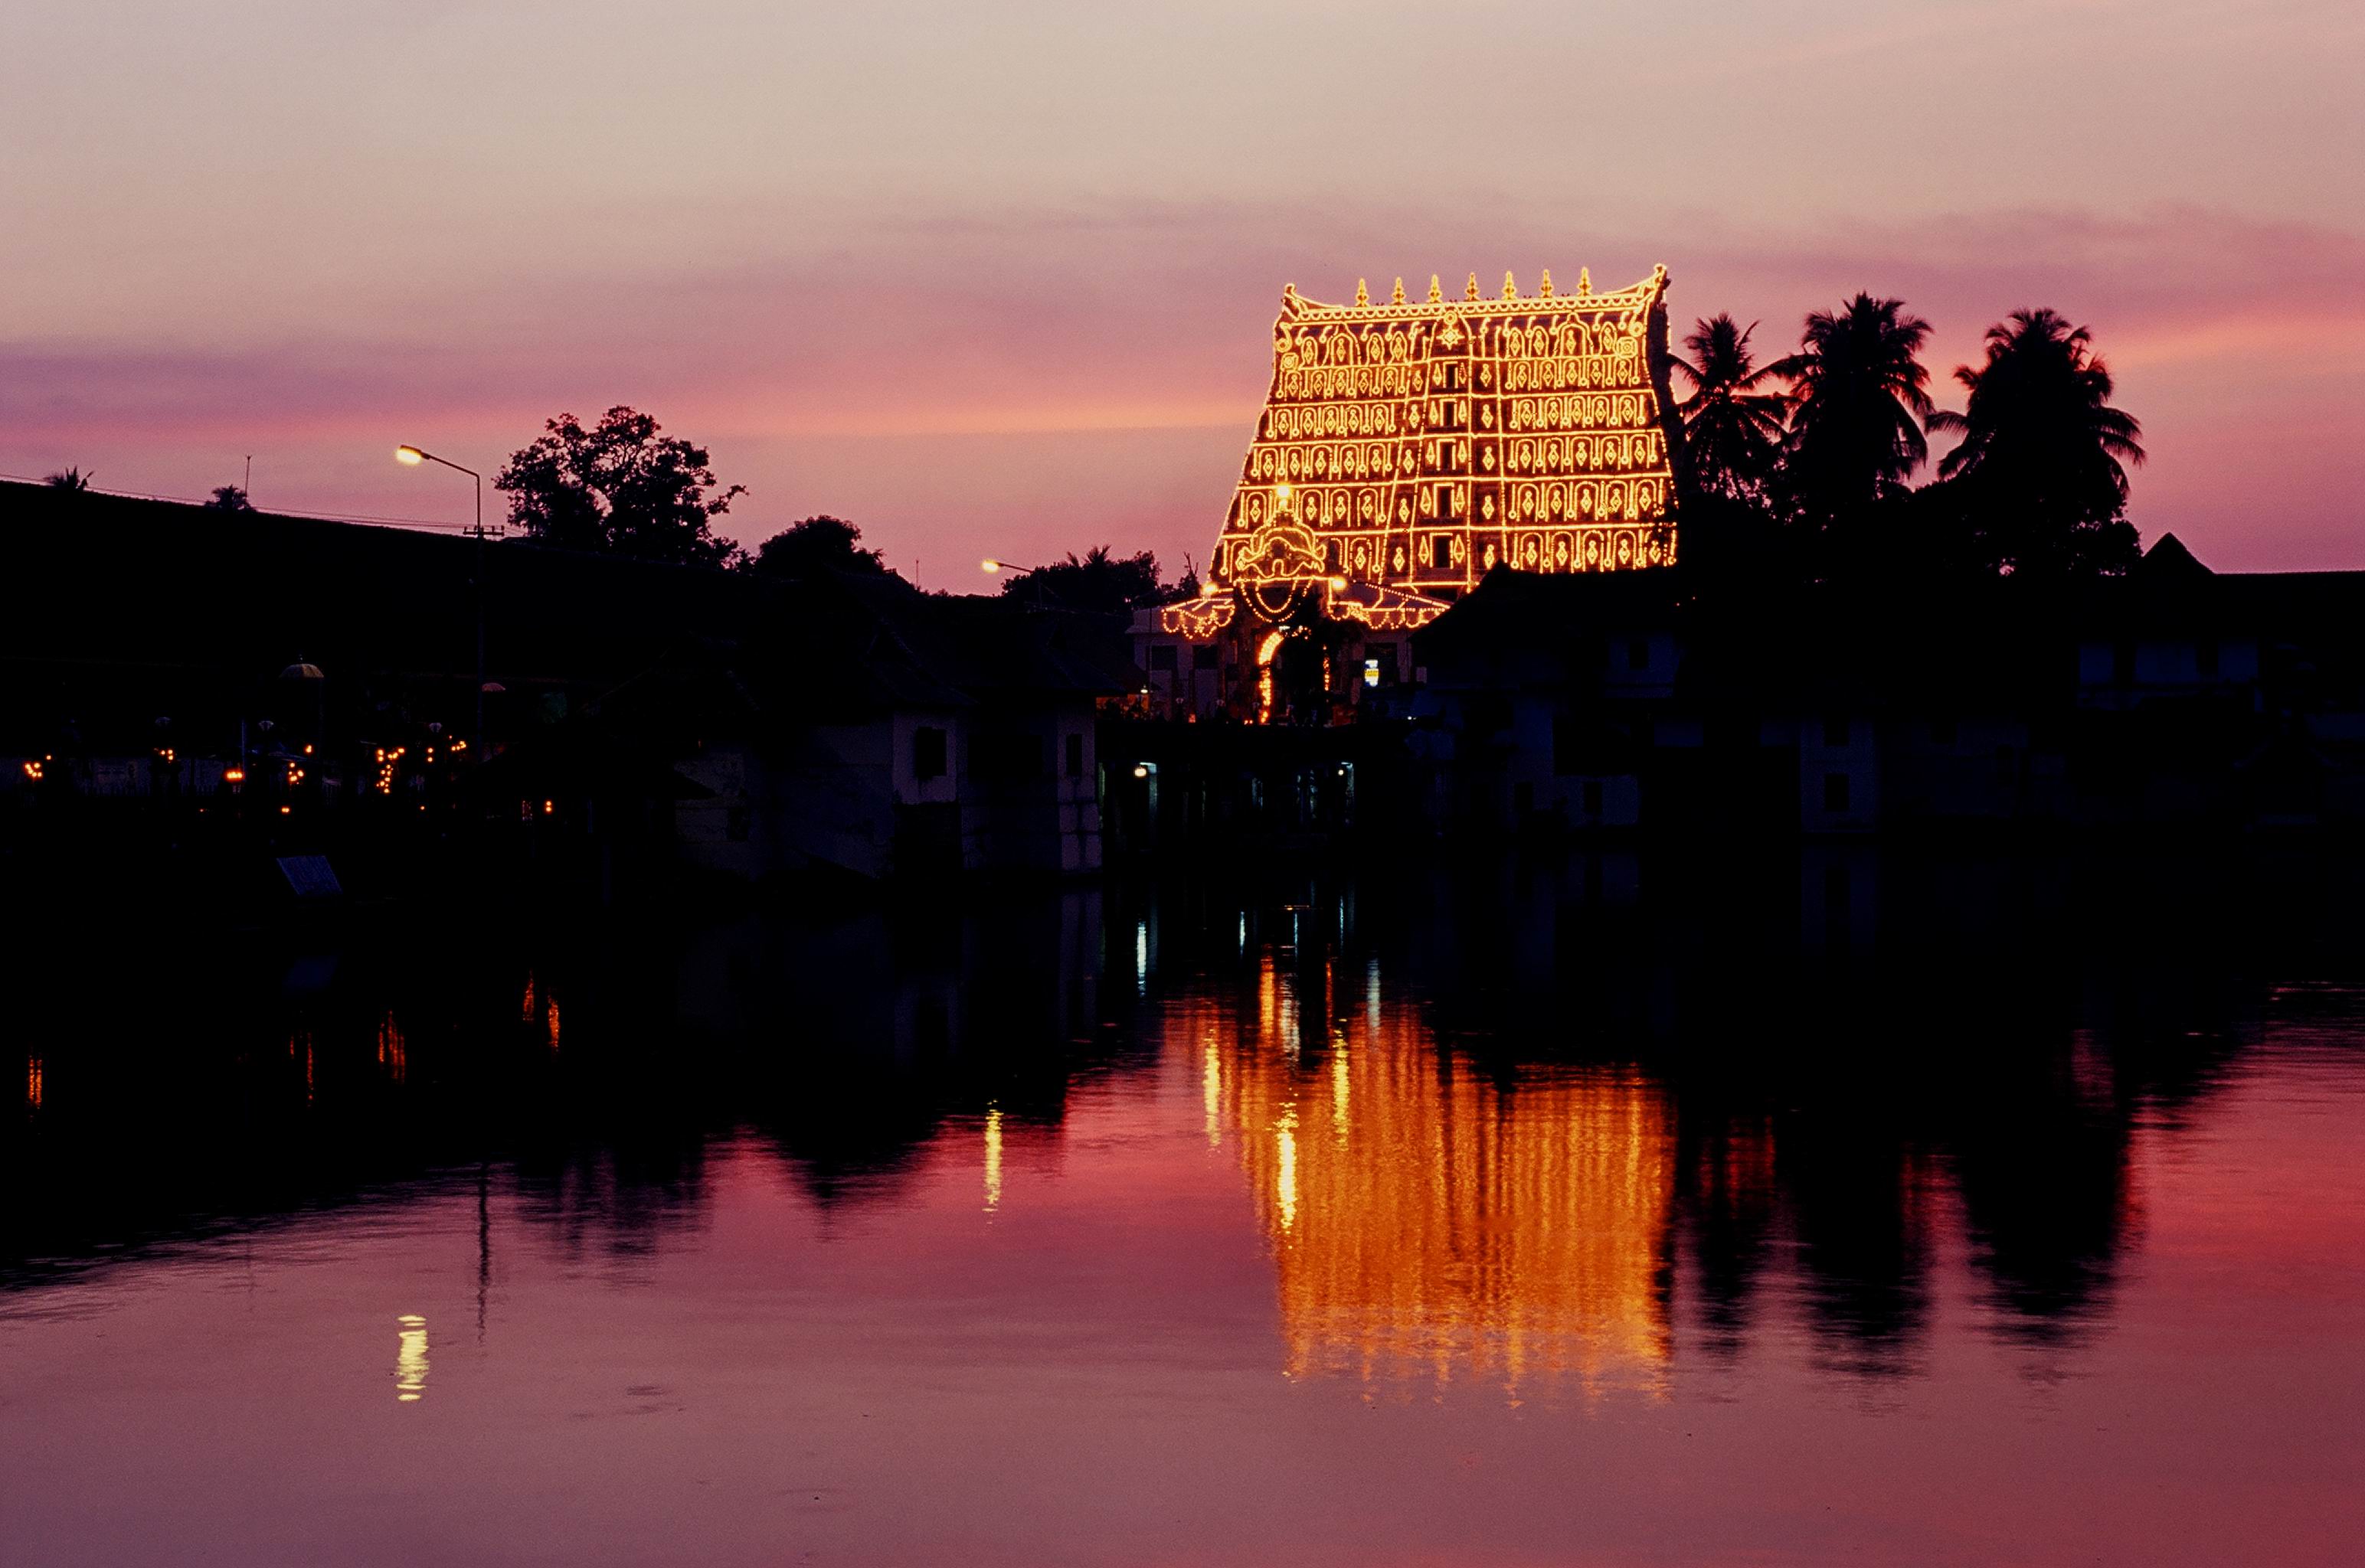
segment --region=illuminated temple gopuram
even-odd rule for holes
[[[1604,571],[1671,565],[1676,553],[1672,458],[1682,438],[1669,396],[1664,267],[1632,286],[1597,294],[1583,273],[1573,293],[1557,292],[1548,270],[1530,296],[1507,274],[1499,296],[1484,297],[1474,273],[1459,298],[1449,299],[1432,276],[1424,300],[1407,299],[1401,279],[1381,303],[1360,283],[1352,305],[1317,304],[1286,286],[1274,329],[1272,380],[1199,597],[1141,613],[1134,631],[1144,663],[1175,711],[1272,721],[1293,689],[1302,708],[1343,709],[1357,683],[1391,684],[1400,674],[1396,637],[1425,623],[1498,565],[1541,573]],[[1294,638],[1312,649],[1277,695],[1276,659],[1288,663]],[[1324,622],[1343,631],[1329,637],[1295,636]]]

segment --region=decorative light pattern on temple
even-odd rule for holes
[[[1664,1092],[1638,1074],[1614,1070],[1499,1081],[1440,1050],[1414,1006],[1371,989],[1363,1009],[1350,1013],[1326,962],[1315,996],[1269,953],[1255,985],[1254,1016],[1208,1005],[1179,1007],[1170,1021],[1174,1053],[1199,1076],[1209,1144],[1235,1148],[1272,1248],[1289,1375],[1350,1375],[1370,1382],[1493,1382],[1513,1400],[1544,1383],[1664,1394],[1672,1336],[1660,1279],[1668,1257],[1676,1183],[1674,1126]],[[1331,1016],[1328,1043],[1303,1031],[1321,1014]]]
[[[1498,563],[1541,573],[1662,566],[1675,559],[1664,266],[1638,285],[1597,295],[1584,274],[1574,295],[1557,294],[1547,271],[1536,294],[1522,297],[1508,274],[1499,298],[1481,298],[1474,273],[1462,298],[1448,301],[1433,277],[1426,301],[1407,302],[1400,279],[1389,302],[1374,304],[1360,283],[1354,305],[1318,304],[1286,287],[1275,329],[1273,380],[1212,562],[1212,580],[1275,621],[1312,591],[1327,593],[1330,611],[1387,632],[1418,625],[1443,609],[1434,595],[1465,589]],[[1167,608],[1160,625],[1167,633],[1207,637],[1230,618],[1230,596],[1216,594]]]

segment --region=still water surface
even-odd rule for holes
[[[1765,868],[1666,868],[1615,857],[1431,877],[1026,895],[926,916],[748,919],[690,934],[376,931],[28,951],[0,1281],[0,1507],[9,1562],[563,1563],[2348,1562],[2365,1517],[2365,980],[2350,868],[1909,865],[1838,853]]]

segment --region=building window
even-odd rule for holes
[[[1432,542],[1432,565],[1435,569],[1442,570],[1451,568],[1451,535],[1440,534]]]
[[[925,726],[914,730],[912,740],[912,765],[915,779],[925,781],[943,777],[947,770],[947,734],[943,729]]]
[[[1080,733],[1071,733],[1065,737],[1065,773],[1070,778],[1081,778],[1085,771],[1084,736]]]
[[[1828,747],[1844,747],[1850,744],[1850,720],[1842,716],[1827,716],[1823,722],[1823,744]]]
[[[1629,640],[1627,647],[1627,668],[1631,671],[1646,670],[1650,665],[1650,645],[1647,638],[1636,637]]]
[[[1171,644],[1153,644],[1149,651],[1149,667],[1153,672],[1173,673],[1177,666],[1176,648]]]
[[[1828,812],[1844,812],[1850,809],[1850,778],[1845,773],[1827,773],[1823,779],[1823,808]]]
[[[1214,643],[1194,646],[1192,665],[1194,671],[1208,671],[1216,669],[1220,652]]]

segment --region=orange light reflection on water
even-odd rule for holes
[[[1513,1398],[1530,1383],[1577,1380],[1588,1394],[1621,1387],[1664,1394],[1672,1335],[1664,1291],[1676,1175],[1672,1114],[1664,1091],[1631,1070],[1525,1074],[1502,1082],[1438,1047],[1410,1003],[1382,999],[1337,1020],[1326,1060],[1299,1060],[1306,1043],[1301,980],[1268,960],[1255,984],[1255,1021],[1197,1005],[1175,1013],[1170,1039],[1184,1061],[1196,1054],[1212,1148],[1229,1131],[1272,1250],[1290,1377],[1349,1373],[1367,1381],[1496,1379]]]
[[[997,1108],[990,1108],[985,1115],[982,1132],[983,1156],[983,1211],[991,1215],[1000,1207],[1003,1193],[1003,1142],[1002,1112]]]
[[[377,1030],[376,1049],[377,1061],[386,1071],[390,1081],[398,1085],[406,1080],[408,1068],[407,1041],[389,1009],[381,1015]]]
[[[422,1316],[407,1314],[398,1318],[399,1331],[396,1374],[398,1403],[412,1403],[421,1400],[429,1368],[426,1321]]]

